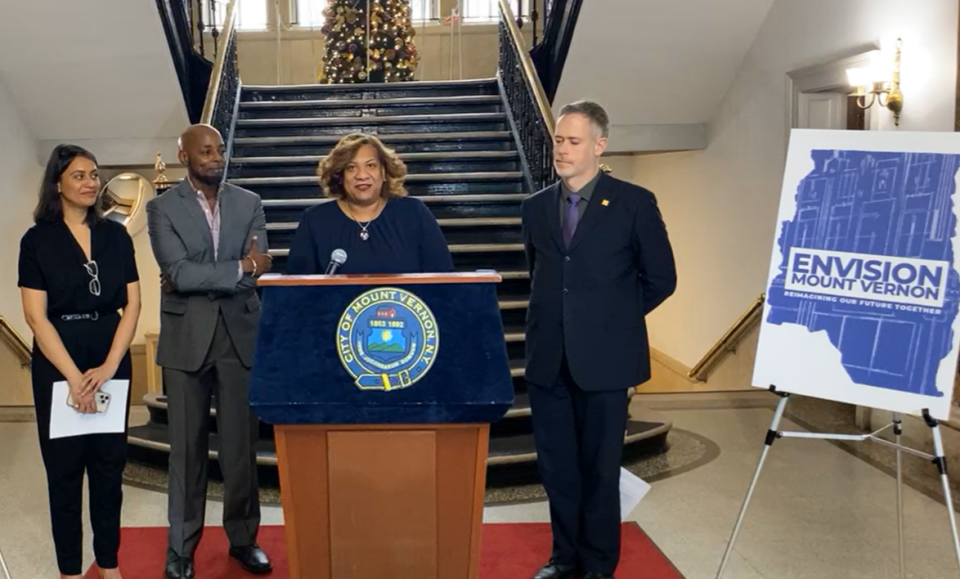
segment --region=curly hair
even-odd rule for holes
[[[317,171],[324,196],[341,200],[346,194],[344,187],[343,173],[346,167],[354,158],[361,147],[370,144],[377,152],[378,160],[385,176],[380,195],[386,200],[407,195],[404,185],[404,180],[407,171],[406,167],[394,150],[387,147],[376,136],[356,133],[348,135],[342,138],[327,157],[320,162]]]

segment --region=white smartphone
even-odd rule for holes
[[[97,413],[105,413],[108,409],[111,396],[108,392],[99,391],[94,394],[94,399]],[[68,393],[67,405],[71,407],[75,407],[72,397],[72,393]]]
[[[95,404],[97,413],[105,413],[108,409],[111,396],[109,393],[101,391],[97,391],[94,395]]]

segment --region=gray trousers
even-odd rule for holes
[[[168,403],[168,430],[171,446],[169,462],[168,555],[175,554],[182,557],[192,557],[202,536],[205,516],[209,425],[212,393],[216,393],[216,415],[219,437],[219,463],[224,480],[223,526],[232,546],[241,547],[252,545],[256,541],[260,520],[260,511],[255,448],[258,437],[258,418],[251,412],[248,402],[248,370],[241,362],[235,349],[222,316],[218,314],[218,321],[210,349],[200,370],[194,373],[164,368],[163,377]]]

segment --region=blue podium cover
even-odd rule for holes
[[[438,283],[439,279],[450,280],[450,275],[393,276],[389,278],[365,276],[266,276],[261,280],[262,310],[249,393],[251,407],[263,421],[272,424],[405,424],[488,423],[498,421],[512,405],[514,396],[495,282],[478,283],[490,275],[459,274],[455,283]]]

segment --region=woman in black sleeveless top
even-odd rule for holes
[[[126,460],[126,433],[82,435],[50,440],[51,405],[67,404],[67,400],[53,400],[53,382],[67,381],[76,412],[95,412],[94,393],[109,379],[131,380],[130,346],[140,313],[140,290],[132,240],[123,226],[102,217],[99,196],[100,185],[95,156],[77,146],[61,145],[53,151],[45,172],[34,217],[36,224],[21,238],[19,277],[25,318],[34,334],[32,382],[41,450],[47,476],[52,528],[61,578],[82,576],[82,493],[84,472],[89,479],[90,509],[95,554],[101,577],[112,579],[120,577],[117,564],[122,496],[122,477]]]

